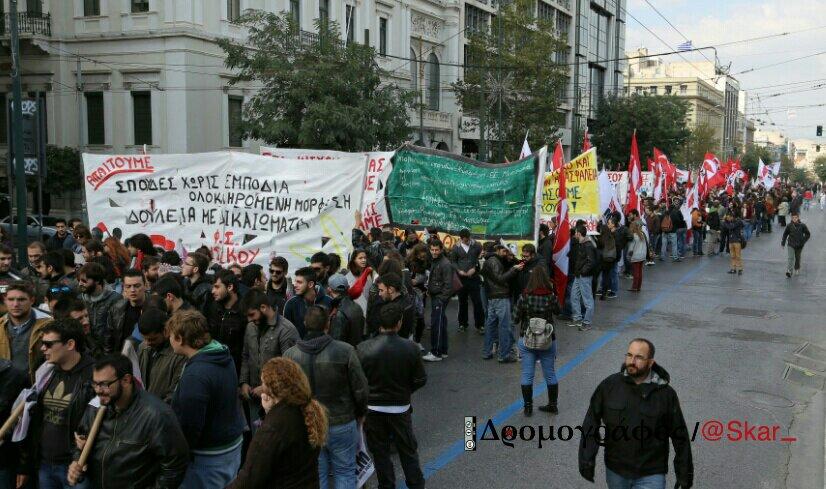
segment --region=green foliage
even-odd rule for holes
[[[691,134],[686,124],[688,108],[688,103],[675,95],[641,95],[633,94],[626,97],[614,97],[606,99],[598,106],[594,122],[590,123],[589,130],[593,133],[592,142],[598,149],[600,161],[610,168],[619,169],[626,169],[629,160],[631,139],[635,128],[640,153],[641,163],[644,168],[647,157],[653,156],[653,147],[656,147],[672,158],[685,143]],[[700,162],[689,161],[693,166]]]
[[[802,183],[807,184],[812,182],[812,178],[808,171],[804,168],[795,168],[791,171],[790,178],[790,183]]]
[[[532,149],[556,142],[561,116],[557,109],[563,101],[561,93],[566,84],[567,65],[556,63],[556,53],[567,50],[566,44],[554,36],[554,22],[535,18],[535,0],[515,0],[501,7],[501,12],[492,20],[490,28],[469,32],[464,79],[451,84],[463,113],[478,117],[485,123],[485,132],[495,141],[487,141],[488,148],[496,148],[501,140],[503,154],[494,154],[495,162],[519,156],[526,133]],[[501,106],[502,124],[496,124]],[[478,159],[487,160],[485,155]]]
[[[781,163],[781,168],[780,172],[781,176],[790,176],[795,167],[793,161],[786,154],[782,154],[780,159]]]
[[[719,141],[715,136],[716,130],[712,127],[706,124],[701,124],[689,132],[689,136],[682,147],[678,151],[675,156],[674,161],[687,168],[693,170],[699,168],[703,161],[706,153],[715,151],[719,146]]]
[[[743,171],[747,171],[753,179],[757,174],[757,171],[759,167],[759,161],[761,158],[765,165],[772,165],[774,162],[770,151],[763,147],[753,145],[749,145],[740,160]]]
[[[377,66],[375,49],[358,43],[346,44],[339,39],[340,27],[334,22],[325,23],[317,22],[318,37],[300,32],[289,15],[253,11],[241,18],[238,23],[249,30],[245,44],[229,39],[220,39],[218,43],[227,55],[225,65],[237,74],[230,82],[254,81],[263,87],[244,106],[241,126],[244,136],[263,140],[267,143],[281,147],[303,147],[354,152],[378,149],[384,150],[398,148],[410,134],[408,110],[412,108],[413,94],[390,83],[382,83],[387,73]]]
[[[82,173],[81,164],[81,157],[79,152],[76,148],[47,145],[46,150],[46,157],[47,173],[43,188],[44,194],[60,195],[66,192],[81,190],[81,177]],[[29,190],[35,190],[37,185],[37,181],[35,177],[27,177],[27,186]]]
[[[815,174],[820,182],[826,182],[826,156],[817,157],[813,163],[813,169]]]

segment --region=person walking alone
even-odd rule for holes
[[[631,224],[630,229],[633,240],[629,243],[628,252],[629,259],[631,263],[632,281],[632,285],[629,291],[634,292],[640,292],[642,281],[643,265],[646,260],[648,248],[648,243],[639,221],[636,221]]]
[[[785,248],[788,243],[787,254],[787,267],[786,274],[787,278],[793,275],[799,275],[802,250],[805,244],[811,236],[809,229],[800,219],[799,213],[793,212],[791,215],[791,221],[784,231],[781,242],[781,246]]]
[[[725,217],[722,226],[726,232],[731,259],[731,267],[728,273],[742,275],[743,271],[742,252],[742,246],[745,241],[743,232],[744,226],[743,222],[734,212],[728,212]]]

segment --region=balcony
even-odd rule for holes
[[[51,22],[50,14],[17,12],[17,19],[18,31],[20,35],[34,35],[51,36]],[[0,19],[0,37],[10,36],[11,20],[12,13],[5,13]]]

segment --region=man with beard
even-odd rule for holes
[[[221,270],[216,274],[214,283],[212,287],[212,300],[208,302],[206,316],[209,326],[209,332],[212,338],[228,347],[235,364],[236,375],[240,374],[244,341],[245,326],[247,322],[244,317],[244,312],[241,307],[239,292],[240,282],[234,273],[228,270]],[[191,253],[187,258],[191,257]]]
[[[164,311],[150,306],[141,316],[139,323],[139,330],[144,339],[138,350],[138,361],[144,388],[150,393],[155,395],[169,404],[177,385],[187,358],[174,352],[169,341],[169,334],[165,327],[169,317]]]
[[[71,291],[76,291],[78,287],[78,283],[75,279],[66,276],[65,269],[65,260],[61,250],[56,250],[46,253],[37,268],[40,278],[48,283],[49,290],[50,288],[68,287]]]
[[[88,311],[92,334],[97,338],[102,338],[104,332],[107,328],[107,320],[110,309],[121,299],[120,295],[109,288],[105,281],[106,270],[98,263],[87,263],[78,271],[79,286],[81,297]]]
[[[160,263],[160,258],[153,256],[145,256],[142,261],[141,266],[141,270],[143,273],[148,291],[152,291],[156,283],[159,279]]]
[[[69,467],[67,479],[70,485],[75,485],[84,475],[88,475],[92,487],[178,488],[183,480],[189,459],[189,452],[186,440],[171,408],[159,399],[136,386],[132,371],[132,362],[126,357],[120,354],[107,356],[94,365],[92,386],[102,405],[107,407],[86,466],[81,467],[77,460],[86,441],[86,434],[90,430],[98,408],[94,406],[88,406],[75,436],[76,446],[72,463]]]
[[[249,264],[242,269],[240,280],[248,289],[255,289],[263,291],[266,291],[267,280],[261,265],[257,264]]]
[[[327,254],[322,252],[317,252],[311,257],[310,266],[316,275],[316,284],[322,287],[322,289],[326,288],[327,282],[330,275],[329,264],[329,258]]]
[[[295,295],[285,303],[283,315],[296,327],[301,338],[305,336],[304,319],[304,315],[308,306],[313,305],[319,305],[330,308],[331,304],[331,299],[326,295],[321,287],[317,285],[318,281],[315,273],[313,269],[309,267],[299,268],[295,273],[294,282]]]
[[[693,464],[687,428],[676,393],[669,383],[670,379],[668,372],[654,361],[655,347],[648,339],[638,338],[630,342],[621,370],[602,381],[592,396],[589,408],[583,422],[579,451],[579,469],[582,477],[594,483],[595,461],[600,444],[604,442],[607,484],[609,489],[640,487],[664,489],[668,470],[669,438],[675,447],[674,467],[677,481],[674,489],[689,489],[693,483]],[[599,439],[602,432],[606,439]]]
[[[299,341],[299,335],[294,325],[273,308],[265,293],[252,289],[244,299],[242,308],[248,321],[244,336],[243,350],[239,380],[241,387],[241,396],[250,403],[250,413],[251,421],[259,420],[260,399],[263,388],[260,377],[263,365],[272,358],[280,356]]]
[[[288,262],[284,257],[276,256],[271,261],[269,266],[270,278],[267,284],[266,292],[273,306],[280,311],[284,311],[284,305],[295,293],[292,281],[287,275],[289,268]]]
[[[41,489],[63,488],[74,446],[73,437],[87,404],[95,396],[91,387],[93,359],[84,353],[84,335],[79,321],[68,318],[53,321],[44,327],[40,347],[46,362],[55,365],[30,414],[31,418],[21,456],[21,469],[17,478],[19,487],[35,475]],[[74,486],[82,489],[88,487],[88,482]]]
[[[209,259],[206,255],[196,252],[188,254],[182,264],[181,274],[186,279],[185,283],[190,297],[195,307],[202,311],[206,311],[206,306],[210,299],[210,293],[212,290],[212,284],[206,276],[206,272],[209,266]]]
[[[468,298],[472,302],[474,311],[474,326],[479,334],[483,334],[484,330],[485,314],[481,296],[481,285],[479,260],[483,250],[479,243],[472,239],[469,229],[462,229],[459,234],[460,240],[452,249],[449,255],[449,259],[457,270],[462,286],[458,293],[459,308],[457,320],[460,332],[466,331],[468,327]],[[403,325],[400,335],[405,339],[405,325]]]
[[[372,337],[378,334],[381,321],[381,309],[391,303],[396,304],[403,312],[403,316],[402,325],[398,333],[401,338],[408,339],[413,332],[416,320],[416,313],[409,296],[402,293],[404,286],[402,281],[402,277],[395,273],[389,272],[379,277],[376,282],[378,289],[380,301],[377,302],[374,307],[369,309],[368,320],[368,336]]]
[[[56,233],[47,240],[46,246],[49,251],[53,250],[64,249],[72,250],[75,246],[75,242],[74,238],[69,231],[66,220],[61,218],[56,220],[55,225]]]
[[[123,298],[118,301],[111,307],[103,334],[103,343],[104,351],[108,354],[121,351],[124,342],[127,338],[134,337],[140,339],[138,324],[144,305],[148,298],[143,274],[138,269],[129,269],[124,272],[123,281]]]

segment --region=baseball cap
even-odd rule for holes
[[[328,280],[328,286],[331,290],[339,292],[345,292],[349,289],[349,284],[345,276],[340,274],[333,274]]]

